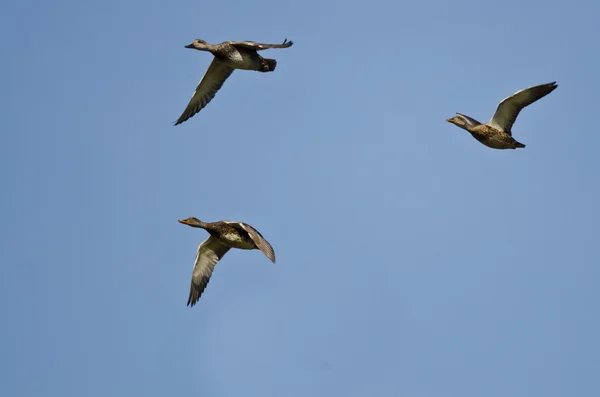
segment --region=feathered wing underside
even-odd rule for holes
[[[286,38],[282,44],[267,44],[259,43],[251,41],[229,42],[231,45],[248,49],[258,51],[275,48],[287,48],[293,45],[293,41],[289,41],[288,42]]]
[[[523,89],[508,97],[502,100],[493,116],[487,124],[495,128],[503,131],[511,135],[511,130],[514,123],[521,110],[527,106],[547,95],[557,88],[556,82],[553,82]]]
[[[207,286],[215,266],[230,248],[222,244],[215,238],[212,236],[199,245],[193,270],[189,297],[187,305],[190,306],[194,306]]]
[[[176,125],[180,124],[197,114],[202,109],[214,98],[216,94],[221,88],[226,79],[230,76],[234,69],[222,62],[215,57],[199,83],[195,92],[183,113],[182,114],[175,124]]]
[[[255,229],[251,226],[247,224],[241,222],[237,222],[225,221],[235,227],[239,230],[245,231],[253,241],[256,245],[263,253],[266,256],[274,263],[276,262],[274,250],[268,241]]]

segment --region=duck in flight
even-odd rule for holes
[[[229,41],[214,45],[210,44],[203,40],[197,40],[184,47],[201,51],[208,51],[214,55],[214,59],[198,85],[195,92],[186,108],[174,125],[180,124],[192,117],[207,105],[214,97],[225,81],[235,69],[250,70],[262,72],[271,72],[275,70],[277,63],[275,59],[262,58],[257,51],[273,48],[287,48],[293,45],[292,41],[284,40],[283,44],[263,44],[250,41],[233,42]]]
[[[248,250],[258,249],[275,264],[275,254],[273,248],[269,243],[258,231],[248,224],[240,222],[225,221],[211,222],[212,223],[203,222],[193,217],[183,220],[179,220],[180,223],[206,230],[211,236],[199,245],[197,252],[193,270],[189,297],[187,305],[194,306],[200,298],[209,281],[215,266],[226,253],[232,248]]]
[[[527,146],[513,139],[511,129],[517,117],[522,109],[536,101],[547,95],[557,88],[556,82],[552,82],[523,89],[504,99],[500,103],[494,115],[486,124],[482,124],[475,119],[459,113],[446,121],[454,124],[470,132],[472,136],[485,146],[496,149],[510,149],[523,148]]]

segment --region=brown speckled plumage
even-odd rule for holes
[[[206,287],[209,281],[215,266],[226,253],[232,248],[248,250],[259,249],[275,264],[275,254],[273,248],[269,243],[258,231],[248,224],[240,222],[225,221],[221,221],[209,223],[191,217],[184,220],[179,220],[180,223],[195,227],[204,229],[210,234],[209,238],[199,245],[196,256],[187,306],[194,306],[199,299]]]
[[[496,129],[486,124],[481,124],[470,128],[469,131],[473,137],[483,144],[491,148],[500,149],[510,149],[523,148],[526,146],[515,140],[511,135]]]
[[[512,136],[512,127],[520,111],[527,106],[552,92],[557,86],[555,81],[551,83],[544,84],[527,88],[519,91],[501,101],[494,115],[488,123],[483,124],[468,116],[459,113],[446,121],[454,124],[470,132],[473,137],[486,146],[496,149],[509,149],[524,148],[525,145],[515,140]]]

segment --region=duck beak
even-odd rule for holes
[[[453,123],[454,119],[452,118],[448,119],[445,120],[448,122]]]
[[[191,49],[195,48],[194,47],[194,45],[192,44],[190,44],[183,47]]]
[[[184,224],[189,225],[189,223],[185,220],[178,220],[178,222]]]

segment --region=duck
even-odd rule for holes
[[[257,53],[259,51],[276,48],[287,48],[293,46],[293,41],[288,41],[287,37],[282,44],[266,44],[249,41],[242,41],[238,42],[228,41],[213,45],[203,40],[197,39],[190,44],[185,46],[185,48],[213,53],[214,58],[201,80],[186,108],[174,125],[179,125],[198,113],[211,101],[227,79],[235,69],[263,72],[273,72],[278,64],[275,59],[264,58]]]
[[[258,249],[268,258],[274,263],[276,262],[275,254],[273,249],[269,242],[252,226],[246,223],[223,220],[215,222],[203,222],[194,217],[190,217],[183,220],[178,220],[178,222],[192,227],[205,229],[211,236],[199,245],[197,251],[193,269],[190,291],[188,299],[187,306],[193,307],[199,300],[209,282],[215,266],[231,248],[235,248],[245,250],[251,250]]]
[[[470,132],[473,137],[485,146],[495,149],[511,149],[524,148],[527,146],[519,142],[512,137],[512,127],[522,109],[554,91],[558,86],[555,82],[551,82],[526,88],[518,91],[500,102],[495,113],[487,123],[483,124],[468,116],[459,113],[455,116],[446,120],[446,121]]]

